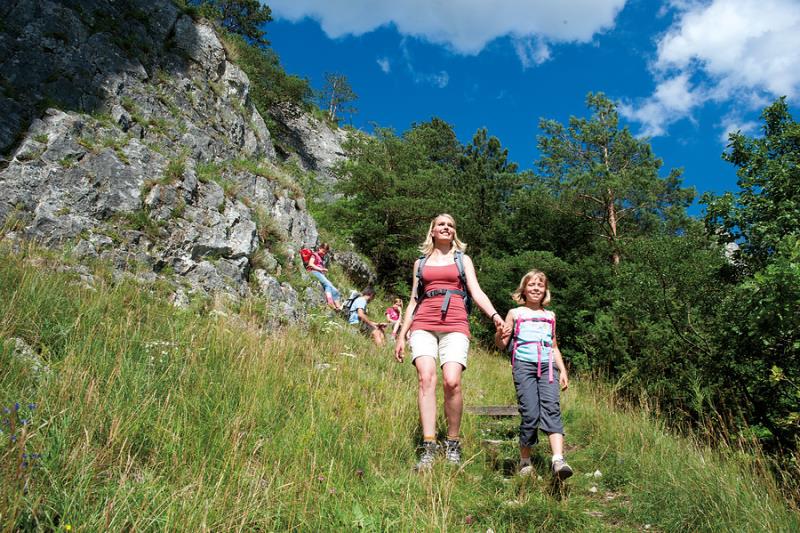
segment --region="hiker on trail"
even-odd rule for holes
[[[325,266],[325,258],[331,249],[327,243],[322,243],[318,246],[316,251],[311,253],[306,266],[306,270],[320,282],[323,288],[327,305],[334,310],[341,310],[340,298],[340,294],[338,290],[328,279],[325,274],[329,271]]]
[[[412,352],[412,363],[416,368],[419,382],[418,401],[423,438],[420,458],[415,468],[419,471],[430,470],[439,447],[436,442],[436,406],[437,356],[441,367],[444,392],[444,409],[447,425],[447,433],[444,445],[446,461],[457,466],[461,460],[460,428],[463,405],[461,386],[462,373],[466,369],[470,335],[468,317],[470,297],[493,322],[498,330],[503,330],[505,323],[479,285],[471,259],[464,252],[466,245],[458,239],[453,216],[442,214],[433,219],[420,249],[422,255],[414,264],[411,296],[395,346],[395,356],[398,361],[403,362],[406,338],[410,331],[408,339]]]
[[[396,339],[399,330],[402,324],[401,320],[403,309],[403,300],[400,298],[394,298],[393,305],[387,308],[385,313],[389,323],[393,324],[391,335],[392,339]]]
[[[538,429],[544,431],[548,436],[552,453],[551,466],[554,476],[559,480],[564,480],[574,473],[563,457],[564,431],[561,415],[559,397],[560,391],[568,388],[569,380],[556,339],[556,313],[544,308],[550,303],[551,298],[546,275],[537,269],[526,273],[511,298],[522,306],[509,310],[506,319],[506,329],[495,334],[495,344],[503,350],[510,345],[513,378],[516,390],[521,418],[520,429],[520,475],[529,475],[533,473],[531,462],[531,447],[538,442]]]
[[[367,287],[354,300],[349,306],[349,312],[348,323],[354,325],[359,325],[360,330],[365,334],[371,337],[374,343],[379,346],[383,346],[385,341],[384,330],[388,323],[383,322],[375,322],[368,318],[367,311],[367,305],[375,297],[375,292],[371,287]]]

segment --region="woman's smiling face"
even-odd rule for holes
[[[445,216],[440,216],[435,219],[431,234],[434,240],[447,240],[452,241],[455,237],[456,233],[455,224],[452,218]]]

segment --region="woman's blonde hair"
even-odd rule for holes
[[[438,218],[443,217],[449,218],[453,225],[454,235],[451,247],[451,251],[458,251],[462,252],[466,250],[467,245],[458,238],[455,219],[450,215],[446,213],[442,213],[433,218],[429,226],[425,239],[419,248],[421,253],[426,256],[430,255],[434,249],[434,243],[432,234],[435,223]]]
[[[531,278],[540,277],[544,281],[545,287],[545,293],[540,304],[542,307],[549,306],[551,299],[551,294],[549,288],[549,283],[546,275],[544,272],[534,269],[524,275],[517,289],[512,294],[512,299],[518,304],[523,305],[526,303],[525,292],[525,288]]]

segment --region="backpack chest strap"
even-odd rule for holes
[[[424,293],[424,297],[429,297],[443,295],[445,296],[441,308],[441,314],[445,315],[449,307],[450,299],[452,294],[460,295],[464,299],[467,295],[466,291],[451,289],[435,289]]]

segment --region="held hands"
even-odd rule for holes
[[[511,327],[506,324],[506,323],[498,313],[495,313],[492,317],[493,322],[497,333],[500,333],[503,337],[511,333]]]

